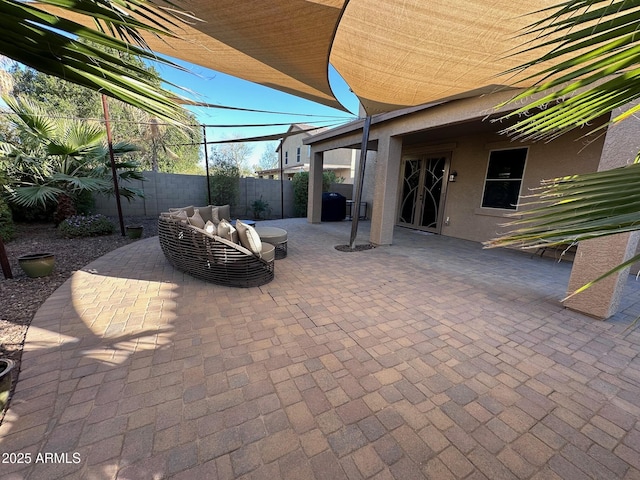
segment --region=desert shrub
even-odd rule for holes
[[[308,192],[309,173],[307,172],[298,172],[292,177],[294,198],[294,217],[305,217],[307,214]]]
[[[294,175],[292,180],[293,184],[294,198],[294,217],[305,217],[307,214],[308,194],[309,176],[309,172],[299,172]],[[323,192],[329,191],[331,183],[337,183],[337,178],[334,172],[330,171],[325,171],[323,174]]]
[[[253,216],[255,220],[264,219],[263,215],[268,216],[271,210],[268,202],[263,200],[261,195],[260,198],[253,201],[251,205],[253,212]]]
[[[213,205],[236,205],[239,193],[240,171],[238,167],[230,160],[223,157],[215,157],[210,174],[210,183],[211,201]]]
[[[115,228],[112,222],[102,214],[94,215],[76,215],[69,217],[61,222],[58,227],[59,232],[66,237],[87,237],[113,234]]]

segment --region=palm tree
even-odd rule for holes
[[[24,207],[45,206],[53,204],[57,206],[54,218],[57,223],[76,213],[74,200],[83,192],[113,193],[105,129],[100,124],[74,120],[55,119],[40,108],[24,100],[5,97],[5,101],[14,113],[12,123],[18,134],[19,142],[0,142],[0,165],[4,164],[9,180],[7,187],[10,202]],[[121,181],[142,180],[142,175],[133,161],[121,162],[117,164]],[[137,147],[124,141],[113,145],[114,155],[121,155],[137,151]],[[121,187],[119,194],[128,198],[142,194],[134,188]]]
[[[640,108],[634,101],[640,98],[640,13],[635,3],[622,0],[568,0],[550,13],[547,19],[531,26],[531,32],[544,41],[537,47],[549,51],[520,69],[546,63],[550,65],[537,76],[537,84],[521,93],[511,101],[526,100],[527,104],[506,116],[510,118],[524,117],[507,132],[518,137],[540,140],[552,139],[576,128],[584,128],[593,139],[611,125],[631,118]],[[618,169],[554,179],[546,182],[522,205],[528,207],[517,213],[521,218],[506,225],[512,229],[508,233],[487,243],[488,247],[513,246],[528,248],[576,243],[583,240],[640,230],[640,152],[634,163]],[[605,125],[596,129],[590,128],[590,121],[631,104],[624,112],[615,116]],[[640,256],[636,256],[579,289],[574,294],[640,260]],[[532,101],[534,93],[541,98]]]
[[[181,122],[183,109],[173,100],[177,95],[161,87],[155,74],[131,60],[132,56],[178,68],[176,64],[158,56],[149,49],[143,38],[142,33],[163,36],[177,36],[168,29],[178,30],[182,20],[194,20],[191,16],[174,8],[162,8],[152,0],[129,0],[125,2],[114,0],[41,0],[37,4],[20,0],[0,0],[0,29],[7,33],[0,36],[0,54],[37,70],[101,92],[130,104],[168,121]],[[78,14],[95,19],[96,28],[88,28],[66,17]],[[59,16],[49,13],[37,5],[63,10]]]

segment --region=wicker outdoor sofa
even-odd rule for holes
[[[220,285],[235,287],[253,287],[265,284],[274,279],[275,247],[265,242],[255,248],[255,252],[238,243],[207,232],[178,217],[173,213],[162,213],[158,220],[158,230],[160,245],[167,260],[177,269],[197,278]]]

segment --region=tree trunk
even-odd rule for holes
[[[73,199],[69,195],[65,194],[59,194],[57,198],[57,206],[54,212],[54,222],[56,226],[58,225],[67,218],[71,217],[77,213]]]

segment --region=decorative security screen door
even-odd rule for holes
[[[398,225],[439,233],[441,228],[441,206],[444,198],[446,182],[444,182],[449,168],[449,156],[445,154],[431,154],[415,157],[407,157],[403,163],[401,196],[399,208]]]

